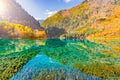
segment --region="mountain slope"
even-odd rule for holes
[[[43,28],[41,27],[40,26],[40,25],[38,21],[36,20],[23,9],[21,7],[15,0],[0,0],[1,7],[0,10],[0,20],[7,21],[15,23],[21,24],[25,26],[29,26],[33,29],[37,29],[41,30]]]
[[[41,25],[43,21],[44,23],[44,19],[39,19],[41,20],[38,20]]]
[[[43,22],[42,26],[47,27],[54,27],[52,26],[56,27],[63,28],[67,30],[69,27],[70,30],[73,29],[82,24],[83,23],[79,21],[81,21],[83,17],[84,17],[86,16],[82,16],[84,12],[88,9],[88,4],[86,3],[82,3],[84,4],[79,5],[68,10],[64,10],[60,11],[54,15],[50,17]]]
[[[50,17],[43,22],[42,26],[47,27],[53,27],[64,28],[67,32],[68,34],[64,36],[74,35],[72,36],[79,36],[83,35],[89,39],[93,38],[93,34],[95,38],[96,37],[100,37],[104,35],[105,34],[104,38],[105,37],[108,37],[113,36],[119,38],[119,34],[120,29],[119,25],[120,25],[119,21],[120,21],[120,4],[120,0],[85,0],[83,3],[77,6],[67,10],[64,10],[60,11],[54,15]],[[108,32],[108,30],[111,30],[111,32]],[[115,24],[116,26],[113,25]],[[99,34],[101,35],[96,35]]]

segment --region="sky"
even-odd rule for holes
[[[56,13],[56,12],[64,9],[68,9],[72,7],[76,6],[85,0],[16,0],[22,7],[23,8],[31,15],[37,19],[45,19],[51,16]]]

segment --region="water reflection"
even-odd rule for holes
[[[46,42],[45,46],[49,47],[50,48],[64,47],[67,43],[59,39],[48,39]]]
[[[11,65],[14,63],[17,64],[13,61],[15,57],[18,62],[18,63],[24,62],[25,56],[29,55],[28,58],[34,54],[35,58],[31,60],[30,60],[31,58],[26,61],[27,63],[29,60],[29,63],[24,66],[25,65],[19,65],[25,67],[16,75],[14,79],[18,80],[20,80],[15,78],[19,78],[20,78],[28,76],[27,79],[30,80],[31,78],[30,76],[32,73],[32,77],[37,76],[34,78],[42,76],[44,78],[48,75],[54,74],[52,75],[54,76],[60,72],[61,72],[61,67],[63,71],[70,73],[71,76],[73,72],[75,76],[79,74],[79,72],[80,71],[73,70],[74,65],[77,64],[86,66],[87,65],[95,63],[101,63],[117,65],[120,64],[120,57],[119,53],[113,44],[114,44],[118,45],[120,43],[112,43],[108,44],[111,46],[102,45],[104,44],[99,44],[85,40],[80,40],[74,39],[76,40],[67,39],[63,40],[57,39],[39,40],[24,40],[16,39],[12,40],[8,39],[0,39],[0,58],[1,60],[0,65],[4,65],[0,69],[8,70],[8,66]],[[10,70],[12,70],[17,66],[13,66]],[[18,56],[22,55],[20,56],[24,55],[24,57],[21,57],[21,61],[20,58]],[[40,53],[38,52],[43,52],[44,55],[43,55],[39,54]],[[66,76],[68,76],[69,75],[62,73]],[[66,66],[70,66],[71,68],[66,67]],[[75,68],[79,67],[80,66],[76,66]],[[2,70],[0,73],[3,73]],[[8,64],[8,60],[9,61],[9,65]],[[35,49],[32,48],[36,47],[35,48]],[[38,56],[35,55],[38,54],[40,55],[36,55]],[[18,69],[20,69],[19,66]],[[117,54],[114,53],[116,52]],[[54,73],[49,73],[52,72]],[[50,80],[52,79],[47,79]],[[77,72],[78,74],[76,74]],[[30,79],[28,79],[29,77]],[[30,51],[31,50],[33,51]],[[9,54],[11,55],[8,55]],[[16,58],[17,57],[19,58]],[[53,63],[50,63],[51,62]],[[18,74],[18,77],[17,76]]]
[[[5,55],[13,53],[18,52],[24,51],[32,47],[33,46],[45,46],[46,40],[34,40],[24,39],[26,40],[18,39],[0,39],[0,55]]]

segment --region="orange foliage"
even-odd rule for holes
[[[46,32],[44,31],[35,30],[31,28],[28,26],[24,26],[20,24],[16,24],[5,21],[1,22],[0,23],[1,28],[2,26],[2,30],[3,32],[1,33],[5,36],[7,36],[3,34],[6,34],[6,32],[8,36],[9,34],[9,37],[14,38],[46,38],[47,36],[46,37]]]

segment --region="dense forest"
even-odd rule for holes
[[[15,38],[30,39],[34,39],[47,38],[46,33],[47,32],[43,31],[35,30],[31,28],[28,26],[24,26],[20,24],[17,24],[5,21],[0,21],[0,37],[3,38]]]
[[[63,29],[69,34],[65,34],[60,37],[80,38],[84,38],[85,37],[91,40],[94,36],[94,39],[98,37],[107,38],[109,38],[114,39],[115,37],[119,39],[116,40],[119,40],[120,28],[120,22],[119,24],[120,19],[119,14],[120,16],[120,10],[119,12],[120,7],[119,0],[102,0],[86,0],[81,4],[77,6],[67,10],[62,10],[58,12],[54,15],[45,20],[42,24],[45,28],[52,27],[56,27],[62,29]]]

